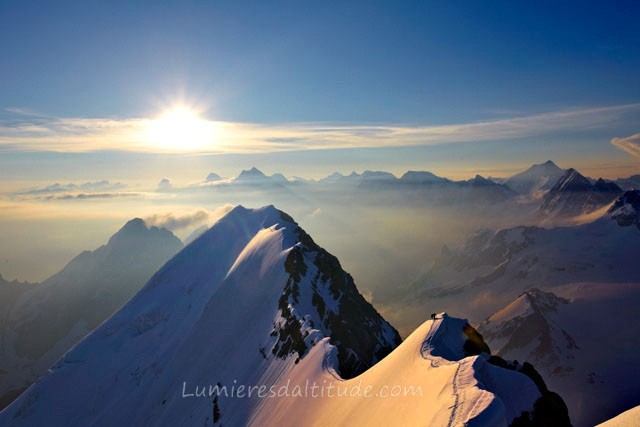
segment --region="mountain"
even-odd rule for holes
[[[0,273],[0,322],[5,317],[9,310],[18,299],[26,292],[38,284],[28,283],[30,282],[21,282],[17,280],[7,281]]]
[[[204,225],[201,225],[191,232],[183,241],[184,246],[186,246],[190,244],[190,243],[194,241],[208,230],[208,226]]]
[[[359,374],[389,353],[400,341],[398,334],[357,291],[351,276],[342,269],[337,259],[321,248],[288,216],[272,207],[251,210],[238,206],[172,259],[152,277],[142,290],[119,311],[60,360],[49,373],[0,415],[0,425],[12,418],[13,425],[31,425],[45,419],[56,425],[116,424],[120,421],[130,424],[171,425],[211,421],[211,401],[203,398],[196,402],[179,397],[183,382],[191,384],[254,384],[278,378],[295,366],[322,339],[329,336],[336,349],[337,370],[346,378]],[[249,408],[241,398],[220,403],[225,424],[243,424]]]
[[[430,172],[424,171],[408,171],[399,179],[406,183],[418,185],[429,184],[443,184],[449,182],[449,180],[445,178],[439,177],[434,174]]]
[[[600,422],[631,406],[640,404],[640,382],[633,372],[639,372],[635,338],[640,332],[634,313],[640,300],[640,271],[637,267],[637,255],[640,251],[640,231],[636,225],[639,214],[638,190],[627,192],[618,198],[607,212],[593,222],[577,226],[552,228],[518,227],[496,231],[484,230],[477,233],[456,249],[443,248],[442,254],[430,268],[408,286],[397,291],[404,296],[392,304],[405,315],[415,312],[418,319],[425,310],[435,311],[441,309],[454,313],[464,306],[474,322],[485,320],[478,329],[496,354],[505,358],[531,362],[538,368],[550,386],[566,399],[572,419],[579,426]]]
[[[610,203],[623,192],[614,182],[606,182],[600,179],[593,183],[574,169],[567,169],[556,183],[545,195],[539,209],[541,213],[548,217],[553,216],[576,216],[594,211]]]
[[[280,173],[277,173],[271,176],[268,176],[255,167],[248,170],[242,170],[241,173],[231,182],[235,184],[257,186],[271,186],[276,185],[281,186],[289,184],[289,182],[285,176]]]
[[[569,407],[571,418],[576,426],[592,426],[628,409],[640,404],[640,366],[635,339],[640,329],[634,321],[640,301],[640,283],[631,284],[609,283],[584,283],[555,288],[550,291],[531,289],[491,316],[479,325],[478,330],[490,346],[499,356],[533,363],[549,385],[563,397]]]
[[[108,243],[92,252],[84,251],[76,257],[59,272],[21,295],[7,315],[0,345],[0,398],[5,404],[45,372],[47,368],[77,342],[111,315],[136,293],[156,270],[182,248],[182,243],[169,231],[154,227],[148,228],[142,219],[132,219],[109,239]]]
[[[0,343],[3,341],[6,328],[6,323],[11,309],[21,297],[32,289],[39,285],[26,282],[19,282],[18,280],[8,281],[0,274]],[[0,408],[7,404],[2,404],[2,401],[0,397]],[[1,363],[0,365],[0,369],[4,369]]]
[[[255,167],[251,167],[253,168],[246,170],[242,170],[239,175],[235,178],[235,182],[240,183],[246,183],[259,182],[267,179],[267,176],[265,174]]]
[[[612,205],[607,212],[608,217],[616,221],[619,226],[624,227],[628,227],[634,225],[640,229],[640,190],[630,190],[626,192],[618,199]]]
[[[562,398],[550,391],[535,369],[529,364],[521,365],[492,355],[479,334],[463,319],[451,318],[444,312],[420,326],[396,349],[387,357],[358,377],[345,381],[335,374],[333,367],[335,363],[334,349],[325,342],[318,344],[291,374],[276,384],[277,388],[289,386],[304,388],[305,383],[324,384],[325,398],[306,396],[295,399],[264,399],[250,420],[250,425],[372,425],[399,426],[410,425],[447,426],[470,425],[476,426],[537,425],[570,426],[570,421]],[[388,389],[397,390],[394,398],[389,398]]]
[[[361,177],[363,182],[375,181],[380,182],[394,182],[398,179],[394,175],[388,172],[380,171],[373,171],[367,170],[362,173]]]
[[[42,424],[57,426],[102,425],[286,425],[452,425],[467,424],[484,426],[507,425],[516,420],[521,425],[570,425],[563,399],[549,390],[531,365],[514,363],[490,355],[490,349],[467,321],[441,314],[422,324],[403,344],[397,333],[358,292],[350,275],[343,270],[338,260],[319,246],[290,216],[270,206],[255,211],[238,206],[163,266],[126,305],[59,360],[42,379],[0,413],[0,425],[27,426]],[[398,398],[398,387],[412,396]]]
[[[636,174],[631,176],[627,178],[619,178],[619,179],[615,181],[617,185],[623,189],[623,190],[640,189],[640,174]]]
[[[428,309],[433,311],[441,309],[454,313],[462,300],[470,304],[467,314],[473,321],[480,321],[512,301],[523,292],[531,288],[552,287],[573,283],[584,282],[613,283],[640,282],[640,271],[637,267],[636,253],[640,253],[640,230],[634,224],[640,211],[636,198],[639,192],[633,191],[620,196],[609,211],[591,223],[568,227],[543,228],[531,226],[522,226],[500,230],[480,230],[457,248],[451,249],[444,247],[441,254],[430,267],[405,288],[400,288],[397,293],[402,296],[394,304],[401,304],[406,312],[409,306],[416,306],[418,310]]]
[[[319,180],[318,182],[322,184],[355,184],[359,183],[361,179],[361,175],[354,171],[348,175],[344,175],[338,172],[334,172],[334,173],[326,177]]]
[[[205,180],[205,182],[214,182],[222,180],[222,177],[215,173],[211,172],[212,173],[209,173]]]
[[[560,179],[564,170],[559,168],[553,161],[549,160],[541,164],[535,164],[526,170],[515,175],[509,178],[505,181],[506,185],[520,194],[529,195],[535,195],[548,190],[552,188],[556,182]]]

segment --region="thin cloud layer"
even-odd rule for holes
[[[160,144],[149,129],[153,127],[154,120],[141,118],[114,119],[88,118],[56,118],[26,114],[14,109],[12,114],[19,114],[19,120],[0,121],[0,150],[78,152],[112,150],[142,152],[252,153],[259,153],[313,149],[357,148],[427,145],[457,142],[484,141],[512,139],[541,135],[553,132],[602,128],[611,125],[628,114],[640,112],[640,103],[605,107],[552,112],[513,118],[457,124],[426,126],[373,125],[346,125],[326,123],[260,124],[212,121],[206,121],[207,129],[215,129],[203,144],[191,145],[186,140],[168,144],[165,140]],[[611,142],[618,146],[628,146],[621,142]]]
[[[168,229],[169,230],[174,231],[186,228],[216,221],[230,211],[233,207],[233,205],[227,204],[212,211],[201,209],[185,214],[178,214],[170,213],[156,214],[143,218],[146,224]]]
[[[56,183],[43,187],[36,188],[22,193],[20,193],[26,195],[49,194],[80,191],[85,192],[95,192],[100,191],[104,192],[122,189],[126,187],[124,184],[118,182],[112,183],[107,180],[101,180],[103,181],[91,182],[87,182],[79,184],[72,183],[64,184]]]
[[[622,138],[613,138],[610,143],[615,146],[621,150],[637,158],[640,158],[640,133],[626,137]]]

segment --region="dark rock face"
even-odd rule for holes
[[[511,362],[506,361],[498,356],[491,356],[488,360],[489,363],[502,368],[519,372],[529,377],[536,385],[542,396],[536,401],[532,412],[526,411],[512,421],[511,427],[570,427],[571,425],[567,407],[563,399],[555,392],[549,391],[542,377],[535,369],[532,365],[526,362],[521,366],[517,361]]]
[[[352,277],[343,270],[337,258],[318,246],[306,232],[298,227],[295,232],[299,238],[299,243],[290,253],[285,262],[285,269],[289,276],[279,302],[282,321],[275,325],[271,335],[277,339],[270,352],[277,357],[284,358],[296,352],[300,359],[307,353],[310,347],[305,340],[307,336],[303,326],[306,320],[297,312],[296,307],[301,304],[302,282],[311,283],[311,289],[306,289],[305,293],[311,291],[311,304],[320,323],[310,325],[322,331],[338,349],[338,358],[340,374],[344,378],[351,378],[363,372],[393,350],[402,341],[396,330],[385,321],[357,290]],[[284,220],[297,226],[294,220],[286,214],[281,213]]]
[[[477,332],[477,330],[467,323],[463,329],[463,333],[468,337],[464,345],[464,351],[467,356],[473,355],[477,355],[483,353],[491,354],[491,351],[489,347],[483,339],[482,335]]]
[[[610,217],[616,221],[619,226],[624,227],[628,227],[635,224],[640,230],[640,190],[631,190],[626,192],[620,197],[616,201],[607,212]]]
[[[573,216],[592,211],[609,203],[616,197],[622,193],[622,189],[615,183],[605,181],[601,178],[597,180],[594,185],[593,183],[574,169],[568,169],[564,173],[553,187],[549,191],[545,196],[539,210],[546,214],[551,214],[565,216]]]

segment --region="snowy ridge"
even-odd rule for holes
[[[335,371],[355,376],[388,353],[400,342],[398,334],[358,293],[349,275],[341,269],[336,259],[315,244],[291,218],[271,206],[253,211],[240,206],[234,209],[164,265],[123,308],[59,360],[49,372],[0,414],[0,424],[22,425],[47,424],[65,426],[103,425],[213,425],[218,416],[225,425],[244,425],[258,400],[220,397],[215,403],[218,413],[212,413],[211,399],[181,397],[184,389],[188,394],[195,386],[247,384],[273,384],[297,366],[328,336],[335,344]]]
[[[640,403],[640,384],[639,380],[640,364],[637,357],[637,349],[632,338],[637,335],[637,323],[628,320],[634,318],[640,298],[640,288],[637,283],[583,283],[566,285],[545,290],[529,290],[480,325],[478,329],[497,354],[505,358],[532,362],[543,376],[549,387],[558,392],[566,402],[575,426],[592,426]],[[602,322],[602,315],[606,316],[606,322]],[[620,387],[623,382],[628,385]]]
[[[395,350],[373,367],[357,377],[347,380],[337,377],[331,365],[336,362],[334,349],[324,340],[322,346],[316,346],[311,352],[287,377],[286,382],[292,386],[305,384],[308,380],[342,389],[371,386],[374,394],[370,396],[308,397],[275,399],[261,402],[250,420],[250,425],[298,425],[303,418],[305,425],[377,425],[506,426],[524,412],[533,412],[534,403],[542,396],[533,381],[523,374],[489,364],[488,354],[466,356],[464,350],[466,320],[452,318],[443,313],[433,320],[426,321]],[[388,398],[375,392],[396,383],[421,389],[421,395],[405,395],[401,398]]]

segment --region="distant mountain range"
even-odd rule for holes
[[[366,197],[373,192],[385,192],[385,200],[401,203],[424,203],[433,206],[481,205],[512,204],[507,209],[515,209],[537,221],[548,223],[591,213],[609,204],[626,189],[640,188],[640,174],[613,181],[587,178],[574,169],[562,169],[551,160],[534,165],[524,171],[507,178],[487,178],[477,175],[472,179],[455,181],[424,171],[408,171],[399,178],[388,172],[367,170],[360,174],[355,172],[345,176],[337,172],[316,181],[302,178],[287,178],[280,173],[268,176],[255,167],[243,171],[235,178],[223,178],[212,172],[202,183],[188,188],[213,188],[223,191],[227,189],[232,191],[248,189],[291,194],[295,191],[311,194],[315,191],[349,192],[354,197]],[[517,203],[511,203],[517,198]]]

